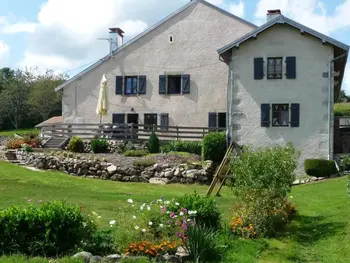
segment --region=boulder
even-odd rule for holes
[[[154,172],[155,171],[151,170],[153,171],[145,169],[142,173],[141,171],[141,176],[145,177],[143,178],[148,178],[148,179],[152,177]]]
[[[166,178],[170,178],[174,176],[173,172],[171,171],[167,171],[164,173],[164,177]]]
[[[139,177],[134,175],[135,176],[131,176],[130,178],[130,182],[139,182]]]
[[[181,176],[181,173],[179,168],[176,168],[174,174],[174,176],[178,177],[176,176]]]
[[[146,178],[142,176],[139,177],[139,182],[144,183],[149,183],[149,178]]]
[[[195,169],[191,169],[193,170],[189,170],[186,172],[186,176],[185,177],[187,178],[196,179],[199,174],[199,171]]]
[[[112,166],[107,167],[108,174],[110,175],[114,175],[117,171],[117,167],[114,165],[110,165]]]
[[[91,256],[89,263],[97,263],[102,262],[103,258],[100,256],[93,256],[92,258]]]
[[[110,263],[112,263],[119,262],[121,259],[122,258],[121,255],[117,254],[112,254],[114,255],[108,255],[108,256],[104,258],[103,262]]]
[[[74,255],[73,258],[77,258],[82,259],[85,263],[89,263],[89,262],[93,255],[91,253],[83,251],[84,252],[80,252]]]
[[[180,179],[177,177],[173,177],[170,182],[171,183],[177,184],[175,183],[180,183]]]
[[[165,178],[151,178],[149,181],[149,183],[154,184],[164,185],[169,183],[169,179]]]

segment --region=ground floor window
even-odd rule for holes
[[[273,114],[272,117],[272,126],[276,127],[280,126],[284,127],[288,127],[289,125],[289,105],[287,104],[273,104],[272,107]]]
[[[153,126],[157,126],[157,114],[146,114],[145,113],[144,118],[145,129],[153,129]]]
[[[218,128],[225,129],[226,127],[226,112],[220,112],[218,113],[214,112],[210,112],[208,116],[208,127],[211,128]]]

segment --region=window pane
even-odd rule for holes
[[[125,93],[130,94],[131,92],[132,87],[131,78],[126,78],[126,82],[125,87],[126,87],[125,89]]]
[[[181,94],[181,76],[168,76],[168,93],[171,94]]]

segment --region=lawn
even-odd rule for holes
[[[28,133],[34,133],[38,134],[39,132],[39,130],[34,128],[32,129],[25,129],[11,130],[1,131],[0,129],[0,136],[11,137],[13,137],[15,133],[18,135],[22,136]]]
[[[346,193],[346,177],[308,185],[303,185],[293,188],[291,200],[296,204],[299,214],[283,235],[274,239],[236,240],[229,241],[229,249],[223,262],[261,262],[265,263],[284,262],[350,262],[350,211],[349,207],[350,201]],[[117,207],[131,208],[126,201],[130,197],[136,202],[143,202],[155,200],[161,196],[168,199],[178,197],[185,193],[190,193],[194,190],[204,195],[208,186],[167,185],[163,186],[144,184],[121,183],[109,181],[95,180],[69,176],[65,174],[49,172],[34,172],[2,162],[0,162],[0,209],[16,204],[24,205],[29,202],[38,204],[42,201],[65,200],[69,203],[81,205],[86,212],[94,211],[103,216],[99,225],[107,225],[109,221],[114,218]],[[229,188],[223,188],[222,196],[216,199],[223,213],[223,217],[226,223],[230,215],[230,207],[234,201]],[[15,261],[4,261],[0,262],[17,262]]]

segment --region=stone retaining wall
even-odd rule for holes
[[[195,164],[167,164],[163,165],[155,164],[151,166],[145,167],[136,166],[124,167],[105,162],[54,156],[48,156],[42,153],[29,153],[18,150],[16,153],[17,159],[22,162],[39,169],[46,170],[54,170],[64,172],[76,176],[81,176],[90,178],[126,182],[138,182],[160,184],[176,183],[189,184],[197,183],[204,184],[209,184],[211,181],[215,171],[215,167],[211,161]]]

